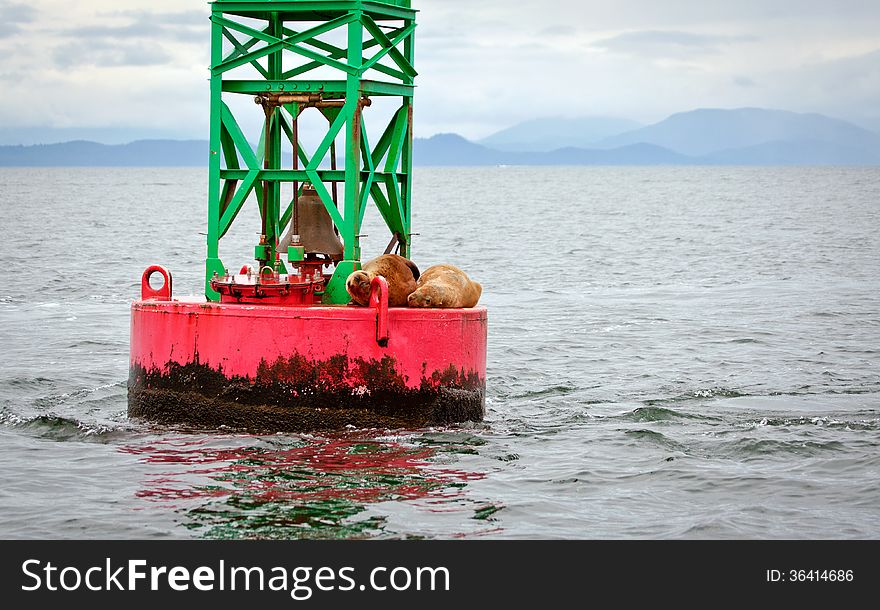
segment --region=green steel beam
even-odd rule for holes
[[[318,173],[318,167],[329,150],[332,142],[338,134],[348,118],[346,114],[341,113],[333,123],[319,146],[313,155],[305,173],[319,195],[325,207],[342,235],[344,240],[348,236],[347,225],[334,203],[330,194],[324,185]],[[347,103],[356,105],[356,100]]]
[[[328,169],[320,169],[310,172],[306,169],[294,170],[289,169],[269,170],[256,169],[258,180],[271,180],[279,182],[308,181],[315,175],[323,182],[343,182],[345,178],[345,169],[334,170]],[[220,169],[220,178],[228,180],[244,180],[252,170],[244,169],[234,170]],[[386,173],[381,171],[375,171],[374,176],[377,180],[389,178],[401,183],[405,182],[407,175],[401,172]],[[362,182],[366,180],[370,172],[362,168],[359,174]]]
[[[222,216],[219,220],[219,233],[220,237],[224,236],[227,232],[241,208],[247,197],[253,189],[256,182],[259,178],[260,171],[256,170],[249,170],[246,174]]]
[[[348,52],[347,63],[358,70],[356,75],[349,74],[347,79],[346,104],[343,112],[347,115],[346,149],[345,162],[345,218],[350,220],[349,233],[345,242],[345,258],[349,260],[360,260],[359,234],[356,227],[359,216],[360,191],[361,151],[360,139],[362,130],[361,121],[363,108],[360,104],[360,80],[363,73],[363,32],[365,20],[370,19],[361,13],[354,13],[358,17],[357,21],[349,24],[347,47]],[[345,278],[341,278],[344,284]]]
[[[363,20],[363,25],[367,30],[380,44],[383,48],[362,68],[365,70],[371,67],[382,58],[385,54],[389,54],[393,60],[404,74],[412,79],[418,74],[396,47],[396,46],[415,30],[415,24],[404,28],[404,32],[393,40],[389,39],[388,37],[369,16],[364,15]]]
[[[390,175],[395,172],[399,164],[405,143],[408,126],[408,117],[405,106],[402,106],[397,113],[393,122],[394,126],[388,153],[385,163],[385,173],[384,180],[393,212],[397,213],[398,224],[402,229],[405,225],[406,215],[404,211],[404,203],[401,198],[401,191],[399,182]]]
[[[219,294],[210,287],[210,280],[214,273],[223,273],[224,268],[219,256],[220,187],[221,149],[221,127],[222,83],[219,78],[212,78],[210,82],[210,139],[207,234],[206,273],[205,278],[205,292],[207,299],[215,301],[219,300]],[[214,66],[222,60],[222,25],[211,23],[211,62]]]
[[[268,264],[272,265],[275,258],[275,248],[277,241],[281,238],[279,225],[281,184],[276,181],[264,180],[267,200],[264,204],[263,212],[266,217],[266,236],[270,248]],[[270,140],[266,148],[269,158],[265,164],[270,168],[280,167],[281,153],[282,128],[278,119],[282,114],[281,108],[273,108],[268,119],[268,132]],[[279,79],[282,72],[282,48],[268,56],[268,70],[271,79]],[[277,13],[272,13],[270,21],[271,35],[280,39],[283,35],[283,24]]]
[[[211,17],[212,22],[221,24],[224,28],[248,35],[253,40],[265,42],[266,46],[225,60],[218,64],[212,66],[212,73],[221,73],[238,67],[284,48],[285,44],[293,45],[341,26],[349,20],[344,16],[330,22],[327,22],[305,31],[294,37],[287,38],[274,36],[265,30],[272,28],[261,30],[233,21],[215,12]]]
[[[360,234],[360,228],[362,225],[365,212],[367,208],[369,195],[375,180],[375,166],[373,163],[369,145],[368,136],[365,124],[362,119],[361,124],[361,152],[365,167],[366,172],[360,172],[363,182],[361,198],[356,231]],[[364,173],[367,179],[363,180]]]
[[[258,180],[271,180],[279,182],[309,181],[313,176],[317,176],[319,180],[326,182],[343,182],[345,178],[345,169],[334,170],[328,169],[319,169],[312,172],[306,169],[293,170],[289,169],[269,170],[256,169]],[[244,180],[252,170],[244,169],[232,170],[220,169],[220,178],[228,180]],[[401,172],[386,173],[381,171],[377,171],[373,173],[376,180],[389,178],[400,183],[405,182],[407,175]],[[362,168],[359,174],[362,182],[366,180],[370,172]]]
[[[237,151],[242,157],[247,167],[253,169],[259,169],[259,162],[253,150],[241,130],[238,124],[227,105],[221,101],[220,104],[220,122],[227,131],[233,141]]]
[[[412,220],[412,183],[413,119],[413,97],[403,97],[402,101],[408,116],[408,128],[401,156],[401,166],[405,172],[402,186],[404,210],[405,214],[404,223],[404,232],[400,237],[401,242],[400,255],[409,258],[411,254]],[[404,42],[404,56],[411,66],[415,64],[415,36],[411,35]],[[403,81],[409,85],[413,85],[414,77]],[[415,24],[414,20],[406,23]]]
[[[332,59],[343,59],[347,57],[347,50],[314,38],[303,42],[303,43],[327,52]],[[313,61],[283,73],[282,77],[286,79],[306,73],[321,66],[321,62]],[[372,67],[376,70],[404,81],[406,76],[404,73],[386,66],[380,64]],[[368,49],[381,44],[376,38],[364,43],[364,50]],[[397,37],[407,28],[400,28],[388,33],[391,36]],[[285,35],[290,36],[298,34],[298,32],[285,28],[284,31]]]
[[[215,14],[211,18],[212,22],[219,23],[225,27],[264,41],[267,45],[246,54],[212,67],[212,74],[222,73],[283,49],[289,50],[343,71],[351,73],[351,67],[328,57],[298,46],[298,44],[352,22],[352,15],[345,15],[311,28],[293,36],[286,37],[282,35],[274,36]]]
[[[228,132],[221,124],[221,146],[226,164],[226,167],[230,169],[239,169],[240,167],[238,156],[235,151],[235,146]],[[238,181],[232,179],[224,181],[220,198],[220,215],[224,213],[234,193]]]
[[[403,172],[404,178],[401,185],[404,224],[409,236],[411,216],[412,158],[413,135],[412,120],[412,106],[409,100],[404,100],[404,105],[407,115],[407,127],[404,136],[404,141],[401,147],[401,153],[400,166],[407,171]]]
[[[296,81],[282,80],[224,80],[221,88],[225,92],[255,95],[268,92],[323,93],[333,95],[343,95],[346,91],[346,81],[326,80],[300,80]],[[393,83],[370,80],[360,80],[360,90],[362,95],[375,95],[405,97],[412,97],[414,93],[414,86],[410,84]]]
[[[387,19],[414,19],[416,11],[402,4],[356,0],[325,0],[280,2],[276,1],[266,2],[232,2],[224,0],[219,0],[212,3],[212,10],[253,18],[266,19],[271,11],[277,11],[285,21],[290,20],[302,20],[319,21],[325,19],[327,14],[363,11],[374,18]]]
[[[386,195],[382,190],[381,186],[378,182],[373,185],[371,191],[371,195],[381,215],[392,233],[396,233],[403,234],[404,230],[403,225],[399,223],[399,218],[395,213]]]
[[[248,51],[260,41],[260,39],[254,38],[250,38],[249,40],[238,45],[233,44],[235,48],[231,51],[229,55],[225,57],[222,61],[227,61],[240,56]],[[225,37],[228,32],[224,32]],[[264,29],[265,33],[268,30]],[[231,35],[231,31],[228,34]]]
[[[234,47],[237,54],[227,60],[230,61],[238,57],[247,55],[249,51],[260,39],[252,38],[247,42],[248,47],[239,42],[225,26],[223,29],[223,34],[230,42]],[[265,79],[270,79],[269,72],[256,60],[249,62]]]
[[[307,169],[294,170],[290,169],[281,169],[273,170],[257,170],[259,180],[271,180],[281,182],[306,181],[311,181],[316,175],[318,180],[329,181],[344,181],[345,177],[345,170],[339,170],[319,169],[311,172]],[[228,179],[242,180],[249,174],[249,170],[221,170],[221,177]]]
[[[389,140],[388,149],[388,154],[386,158],[384,169],[386,173],[394,172],[398,166],[402,152],[408,127],[408,118],[405,106],[401,106],[395,114],[391,124],[392,128]]]
[[[378,63],[385,55],[397,50],[393,47],[384,47],[379,51],[369,60],[363,66],[364,70],[373,69],[399,77],[402,80],[407,77],[412,77],[416,75],[412,69],[408,72],[404,70],[398,71]],[[392,40],[391,43],[395,45],[399,44],[405,38],[399,37]],[[409,69],[411,67],[404,62]]]
[[[382,95],[413,98],[414,93],[414,85],[410,84],[391,83],[380,81],[367,80],[362,82],[362,93],[369,95]]]

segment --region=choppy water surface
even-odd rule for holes
[[[126,419],[129,302],[138,295],[141,270],[156,261],[173,269],[177,294],[199,292],[203,248],[206,173],[192,170],[2,170],[0,264],[5,273],[0,289],[0,537],[159,538],[509,537],[516,538],[879,538],[880,523],[880,170],[820,168],[518,168],[417,170],[414,259],[423,267],[440,262],[456,262],[484,285],[484,303],[490,310],[488,413],[485,423],[430,430],[349,430],[333,435],[265,435],[163,428]],[[246,262],[257,224],[252,210],[222,252],[231,268]],[[382,250],[387,238],[373,225],[365,245],[368,254]]]

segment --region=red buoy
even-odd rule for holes
[[[171,290],[171,273],[155,265],[143,273],[142,298],[132,304],[129,415],[159,422],[215,427],[220,425],[259,431],[296,431],[346,427],[412,427],[483,419],[486,369],[487,309],[450,309],[388,308],[385,278],[374,278],[369,307],[209,302],[202,298],[173,298]],[[161,273],[166,283],[159,291],[150,288],[149,275]]]

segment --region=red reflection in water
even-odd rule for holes
[[[176,438],[163,440],[160,444],[122,447],[121,451],[138,456],[143,463],[182,467],[149,475],[144,489],[137,492],[137,497],[160,502],[175,502],[233,496],[242,503],[255,506],[276,502],[329,502],[341,500],[361,504],[392,500],[411,500],[426,497],[441,491],[444,499],[461,494],[461,490],[468,481],[484,478],[483,474],[445,468],[440,469],[430,460],[438,453],[435,448],[406,445],[393,441],[373,439],[362,434],[328,437],[284,437],[297,445],[278,448],[276,439],[252,436]],[[241,446],[233,448],[210,446],[240,440]]]

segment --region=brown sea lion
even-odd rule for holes
[[[368,305],[372,279],[380,275],[386,279],[389,287],[389,307],[402,307],[407,306],[407,298],[417,287],[416,281],[420,276],[417,266],[407,258],[394,254],[385,254],[364,263],[360,271],[356,271],[349,275],[346,281],[346,288],[353,301],[358,304],[364,306]]]
[[[476,306],[482,291],[481,285],[471,280],[463,270],[451,265],[436,265],[427,269],[418,280],[416,289],[408,298],[408,306],[413,307],[440,308],[470,308]]]

